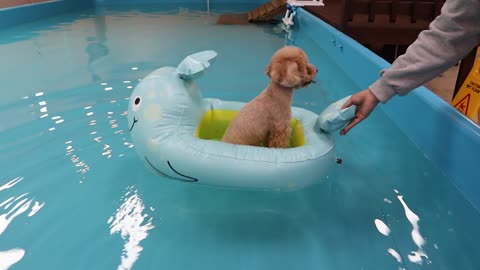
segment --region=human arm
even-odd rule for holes
[[[381,71],[381,77],[369,87],[369,91],[365,90],[353,95],[343,108],[353,104],[357,106],[355,118],[341,131],[342,135],[346,134],[351,128],[365,119],[379,102],[372,106],[372,93],[380,102],[385,103],[392,97],[396,95],[406,95],[412,90],[434,78],[456,63],[462,58],[476,45],[480,42],[480,0],[447,0],[443,7],[440,15],[430,24],[429,29],[421,32],[417,39],[407,50],[405,54],[401,56],[387,69]]]

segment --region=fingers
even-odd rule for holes
[[[351,96],[344,104],[341,108],[342,109],[344,109],[353,105],[353,102]]]
[[[352,128],[363,120],[363,118],[356,117],[351,121],[350,122],[350,123],[340,131],[340,135],[346,135],[351,128]]]

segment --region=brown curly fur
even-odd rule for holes
[[[312,82],[317,73],[316,67],[309,63],[308,58],[304,51],[297,47],[291,46],[287,46],[278,50],[272,57],[270,63],[266,68],[266,73],[271,79],[269,85],[255,98],[244,106],[228,127],[222,139],[223,142],[246,145],[258,146],[265,142],[268,147],[277,148],[284,148],[288,147],[289,140],[291,133],[290,123],[291,117],[291,107],[293,94],[293,90],[307,86]]]

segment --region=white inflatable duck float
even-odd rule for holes
[[[336,162],[334,137],[331,132],[342,127],[353,117],[354,107],[340,110],[347,97],[329,106],[319,115],[301,108],[292,107],[292,125],[291,148],[281,149],[230,144],[219,141],[230,122],[245,103],[207,98],[203,98],[195,82],[213,62],[217,55],[215,51],[204,51],[187,56],[177,67],[163,67],[154,71],[145,77],[135,88],[129,100],[128,120],[131,136],[137,152],[146,165],[158,174],[182,181],[226,187],[283,190],[299,189],[322,181]]]

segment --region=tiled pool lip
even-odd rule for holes
[[[36,20],[41,18],[50,16],[62,13],[71,10],[83,8],[89,8],[93,7],[93,1],[87,0],[54,0],[52,1],[44,2],[6,8],[0,9],[0,29],[11,26]]]
[[[59,1],[63,1],[61,0],[42,0],[44,1],[33,3],[26,3],[19,1],[19,4],[15,3],[17,2],[11,2],[11,1],[0,5],[0,10],[5,9],[17,8],[29,5],[33,5],[45,3]]]
[[[0,9],[0,30],[5,28],[11,26],[36,20],[41,18],[63,13],[71,10],[97,7],[112,6],[133,5],[138,6],[152,4],[176,4],[180,5],[199,4],[204,5],[206,10],[207,6],[213,9],[220,7],[224,7],[230,4],[235,5],[241,5],[252,6],[259,5],[268,1],[254,0],[178,0],[54,0],[50,1]]]

